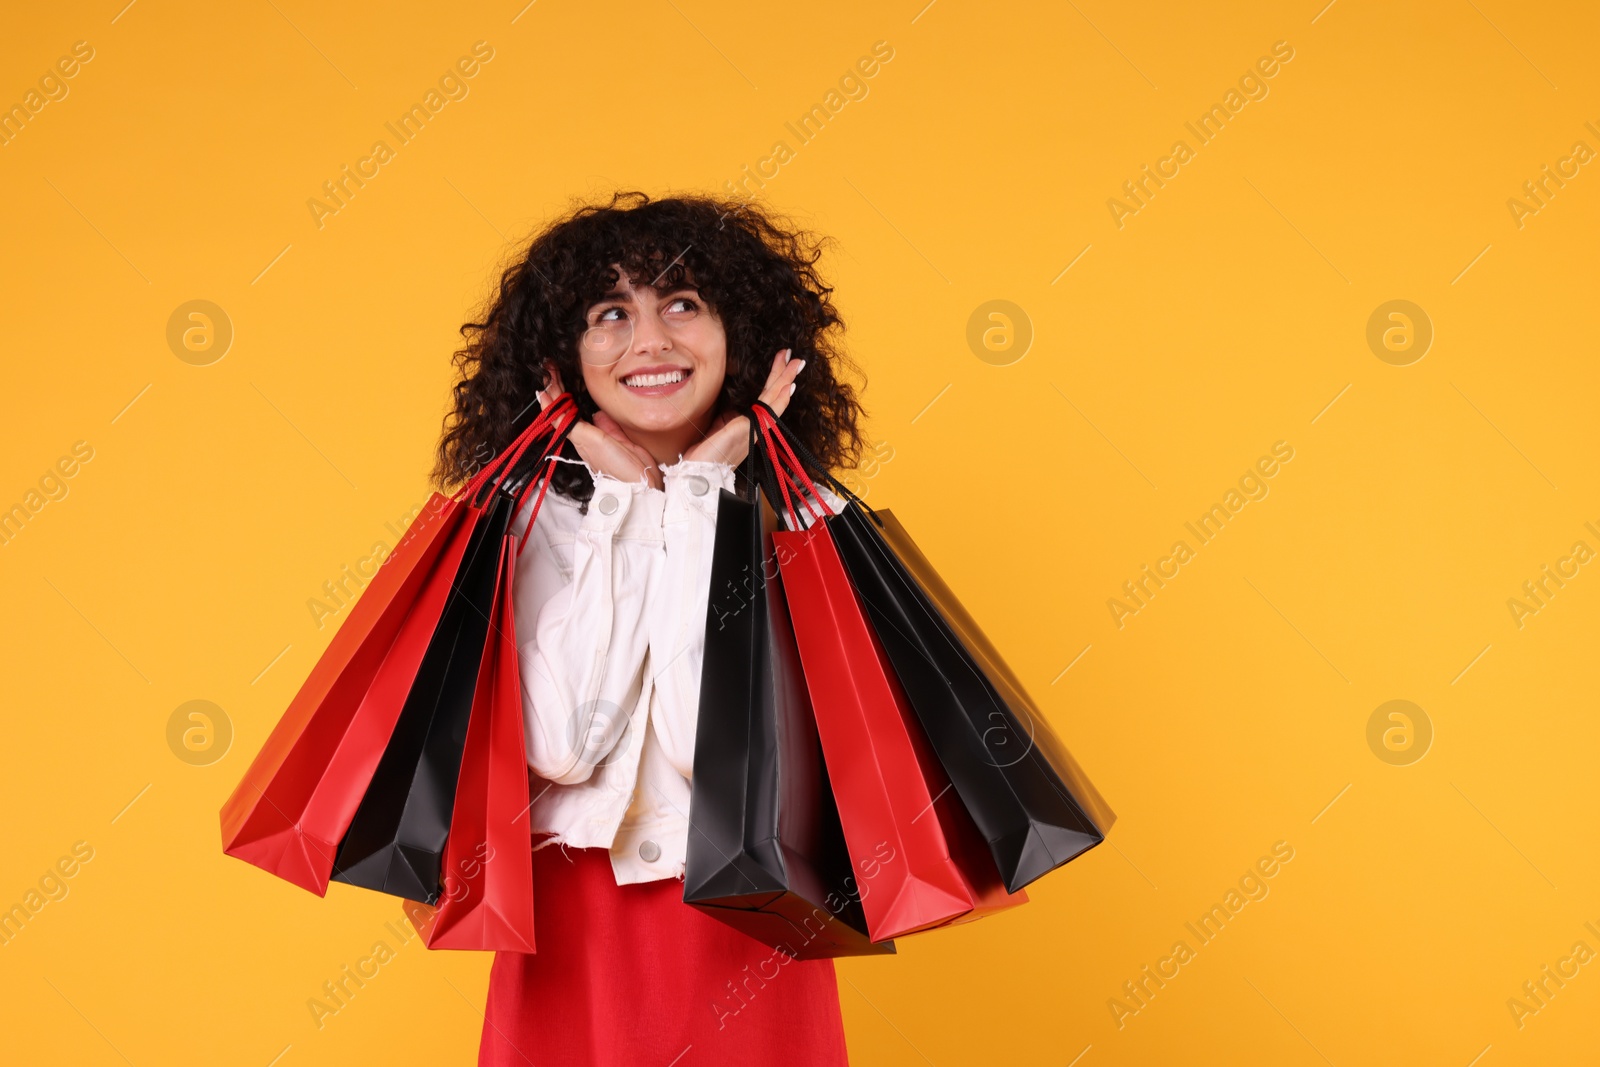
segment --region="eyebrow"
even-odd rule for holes
[[[590,306],[592,307],[602,303],[611,302],[634,302],[633,291],[613,290],[597,298]],[[691,283],[686,282],[673,288],[662,290],[658,295],[658,299],[680,293],[691,292],[698,296],[699,292],[698,286]]]

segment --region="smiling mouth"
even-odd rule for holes
[[[621,384],[631,389],[647,389],[675,385],[685,381],[693,372],[689,370],[679,369],[668,372],[646,373],[632,375],[621,379]]]

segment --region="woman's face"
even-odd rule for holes
[[[614,419],[632,439],[648,447],[651,441],[672,445],[682,452],[708,430],[726,373],[726,335],[719,317],[710,310],[691,284],[658,294],[648,287],[635,288],[628,277],[618,268],[619,284],[586,311],[586,328],[579,344],[585,386],[599,408]]]

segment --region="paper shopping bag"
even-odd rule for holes
[[[894,952],[892,941],[874,945],[869,938],[858,887],[816,732],[772,547],[777,516],[757,485],[753,463],[746,467],[747,483],[740,491],[719,490],[693,771],[684,901],[753,937],[800,959]]]
[[[850,853],[857,858],[878,854],[885,843],[896,860],[878,865],[862,902],[872,940],[881,940],[972,919],[1027,902],[1025,892],[1008,893],[969,816],[954,796],[945,797],[950,785],[852,588],[827,528],[821,525],[774,534],[774,541],[819,735]]]
[[[441,900],[424,940],[429,948],[535,952],[532,846],[528,820],[528,764],[525,746],[522,697],[512,595],[518,545],[514,534],[508,533],[501,543],[498,584],[491,615],[485,668],[480,674],[468,726],[443,861]]]
[[[576,406],[568,396],[540,413],[503,454],[449,498],[435,493],[358,598],[316,665],[221,811],[224,850],[320,895],[325,893],[339,845],[359,805],[432,636],[471,534],[483,513],[473,502],[484,486],[510,473],[530,450],[537,463],[563,440]]]
[[[339,848],[332,879],[432,904],[439,899],[443,851],[449,828],[473,698],[485,660],[501,545],[508,527],[512,502],[497,491],[465,550],[462,567],[387,744]]]
[[[985,839],[1007,889],[1014,892],[1102,842],[1115,817],[1031,703],[1008,704],[1006,692],[1022,690],[988,641],[977,642],[975,625],[964,631],[951,623],[891,544],[885,521],[834,478],[774,416],[776,442],[795,455],[794,463],[823,478],[846,502],[840,513],[823,518],[865,612],[924,732],[961,801]],[[945,584],[937,581],[941,598],[956,603]],[[999,686],[985,671],[986,664],[1005,680]],[[926,580],[933,572],[924,559],[918,565]],[[902,550],[911,543],[895,525]]]

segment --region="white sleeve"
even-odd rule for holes
[[[615,536],[627,519],[629,526],[659,527],[661,496],[642,481],[632,484],[594,472],[595,489],[586,514],[580,514],[575,503],[547,495],[516,565],[514,601],[528,761],[536,775],[561,785],[586,781],[624,733],[641,694],[648,641],[646,610],[660,553],[659,542]]]
[[[651,671],[654,694],[651,715],[665,757],[684,778],[691,779],[696,735],[716,517],[720,489],[734,489],[734,468],[725,462],[682,460],[662,467],[665,497],[663,524],[665,555],[652,609]]]

